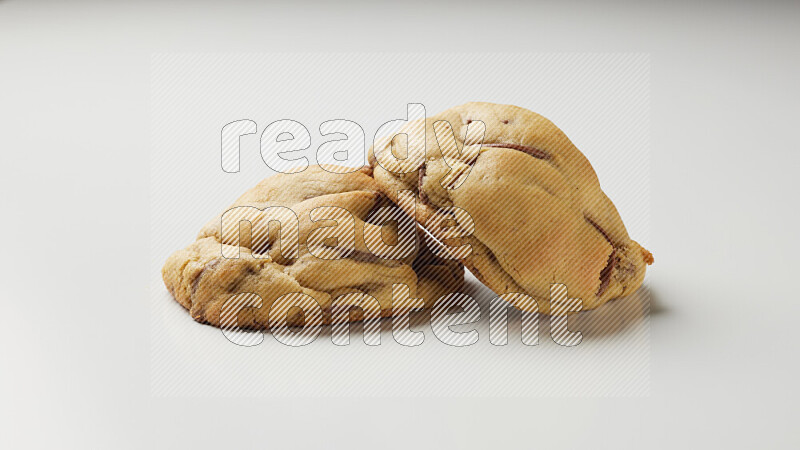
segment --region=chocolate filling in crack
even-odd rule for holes
[[[207,270],[212,270],[222,261],[218,258],[212,260],[208,263],[204,265],[200,272],[194,278],[191,283],[191,296],[194,296],[198,286],[200,280]]]
[[[426,177],[427,161],[420,166],[418,174],[418,190],[420,202],[426,205],[430,205],[429,200],[427,194],[423,190],[424,177]]]
[[[550,157],[547,153],[539,149],[532,147],[519,144],[503,143],[491,143],[487,144],[483,144],[482,147],[491,148],[503,148],[516,150],[521,151],[534,157],[538,159],[549,159]]]
[[[600,271],[600,285],[596,294],[599,298],[607,289],[610,284],[611,276],[616,263],[616,247],[605,230],[592,220],[585,216],[585,220],[589,223],[599,232],[600,232],[607,241],[612,247],[612,251],[608,258],[607,265]]]
[[[613,249],[611,254],[609,256],[607,264],[604,268],[600,273],[600,277],[601,283],[599,287],[596,295],[599,297],[606,291],[610,283],[612,272],[616,264],[616,249]]]

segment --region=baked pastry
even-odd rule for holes
[[[374,180],[362,170],[344,174],[327,172],[318,166],[312,166],[300,173],[275,175],[264,180],[241,196],[225,213],[209,222],[200,232],[195,243],[170,255],[162,270],[165,285],[179,303],[187,309],[196,321],[220,326],[220,313],[226,301],[238,294],[251,293],[259,295],[263,303],[259,308],[250,308],[238,314],[238,325],[243,328],[267,328],[270,307],[274,300],[289,293],[309,294],[322,308],[322,323],[330,323],[336,316],[331,313],[332,300],[344,294],[368,294],[378,301],[382,318],[392,315],[392,290],[394,284],[407,284],[411,296],[424,298],[426,307],[443,295],[458,291],[463,285],[463,267],[458,261],[441,259],[432,254],[417,235],[419,231],[411,218],[407,217],[416,245],[394,259],[384,259],[373,254],[382,238],[387,248],[400,248],[399,228],[365,221],[386,206],[393,206],[379,190]],[[270,223],[260,210],[289,214],[279,227],[269,227]],[[287,320],[288,325],[303,325],[304,317],[298,308],[290,309]],[[363,319],[363,311],[356,309],[343,320]],[[291,227],[293,214],[298,227]]]
[[[584,310],[594,308],[611,299],[631,293],[642,284],[646,265],[653,263],[652,254],[630,238],[614,205],[603,192],[591,164],[559,128],[540,115],[519,107],[486,103],[469,103],[445,111],[424,121],[410,121],[398,135],[377,139],[369,155],[374,177],[383,192],[396,202],[399,191],[411,190],[418,196],[417,204],[403,207],[435,236],[444,238],[440,219],[432,220],[448,212],[466,236],[458,242],[471,246],[471,252],[459,260],[482,282],[498,294],[523,293],[535,298],[540,312],[550,312],[550,286],[556,283],[567,285],[569,298],[581,298]],[[417,147],[410,149],[404,135],[425,143],[425,154],[421,156]],[[453,211],[467,212],[473,223],[469,224],[457,218]]]

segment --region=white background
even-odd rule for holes
[[[297,7],[235,3],[41,3],[0,0],[0,102],[3,229],[7,241],[2,266],[4,325],[0,329],[2,439],[11,447],[247,447],[286,444],[315,448],[439,446],[482,447],[518,446],[557,448],[796,447],[797,388],[796,276],[797,166],[795,131],[798,119],[797,6],[789,3],[676,5],[565,3],[524,7],[500,2],[441,5],[410,2],[384,7],[365,2]],[[651,317],[650,396],[634,398],[392,398],[162,398],[151,395],[150,208],[150,64],[152,52],[226,52],[312,51],[641,52],[651,54],[651,207],[648,245],[657,256],[648,281],[661,311]]]

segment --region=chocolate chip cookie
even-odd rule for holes
[[[315,165],[300,173],[275,175],[264,180],[243,195],[220,216],[210,221],[200,232],[195,242],[171,255],[161,270],[165,285],[179,303],[187,309],[195,320],[220,327],[220,310],[232,296],[245,293],[257,294],[264,301],[260,308],[247,310],[238,315],[239,326],[249,328],[267,328],[270,306],[279,297],[293,293],[308,294],[322,307],[324,324],[338,317],[330,313],[333,300],[346,294],[368,294],[378,301],[382,318],[392,315],[392,289],[395,284],[408,285],[410,295],[423,298],[427,307],[444,294],[460,291],[463,281],[463,266],[456,261],[438,258],[426,248],[412,219],[408,218],[416,243],[395,258],[377,257],[374,253],[379,245],[398,246],[401,226],[384,226],[368,221],[386,206],[404,215],[382,194],[374,180],[362,170],[345,174],[328,172]],[[286,321],[291,325],[303,325],[303,315],[294,307]],[[363,317],[363,311],[356,309],[343,320],[357,320]]]
[[[473,223],[465,224],[452,215],[457,227],[469,228],[461,242],[471,246],[471,253],[459,259],[477,278],[498,294],[523,293],[536,298],[541,312],[549,312],[549,292],[552,283],[566,284],[570,298],[581,298],[584,310],[594,308],[613,298],[632,293],[642,284],[646,266],[653,262],[652,254],[630,238],[614,205],[602,191],[593,167],[561,130],[544,117],[520,107],[487,103],[469,103],[445,111],[424,121],[410,122],[398,135],[377,140],[369,155],[374,177],[383,192],[394,200],[401,191],[410,190],[417,194],[418,202],[405,209],[435,236],[442,234],[441,220],[432,221],[444,210],[467,212]],[[424,155],[409,146],[411,141],[426,142]]]

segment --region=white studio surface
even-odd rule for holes
[[[798,223],[795,138],[800,70],[797,54],[799,7],[794,3],[667,5],[617,2],[538,5],[410,2],[389,7],[359,2],[282,7],[252,3],[174,3],[28,2],[0,0],[0,116],[3,133],[0,180],[6,255],[0,262],[6,320],[0,330],[2,448],[178,448],[292,446],[307,448],[509,447],[578,448],[797,448],[798,356],[795,319],[800,309],[795,288]],[[598,368],[596,379],[581,371],[563,372],[568,357],[543,335],[540,347],[493,349],[486,339],[471,349],[445,348],[429,332],[423,345],[407,353],[390,341],[371,356],[360,341],[336,350],[324,337],[302,349],[281,350],[269,335],[258,349],[233,349],[217,329],[196,325],[159,287],[153,261],[190,242],[201,225],[265,174],[256,151],[247,153],[235,182],[201,181],[205,169],[219,178],[219,125],[241,118],[255,119],[261,129],[274,114],[301,121],[319,142],[320,121],[344,117],[364,125],[368,142],[380,123],[402,117],[408,102],[424,103],[430,114],[471,99],[517,104],[547,115],[587,154],[632,234],[656,255],[647,279],[652,313],[647,324],[575,348],[584,355],[574,368]],[[153,65],[166,55],[199,53],[239,57],[245,67],[255,54],[313,52],[295,64],[315,72],[292,80],[290,71],[229,72],[221,104],[209,93],[190,99],[203,75],[162,82],[171,92],[154,91]],[[579,72],[570,77],[512,71],[526,61],[513,55],[561,52],[627,54],[645,60],[648,74],[624,81],[646,87],[639,103],[588,88],[621,81]],[[453,57],[443,66],[391,66],[385,53],[452,52],[512,55],[505,63],[489,67]],[[614,350],[632,342],[647,342],[630,353],[645,356],[646,375],[629,373],[620,381]],[[179,347],[199,341],[197,354],[212,355],[213,363],[189,365],[152,340],[170,334]],[[627,172],[609,156],[619,149],[648,148],[646,173]],[[560,388],[505,391],[490,388],[523,368],[533,384],[542,379]],[[260,359],[257,372],[233,372],[233,381],[250,388],[263,378],[261,390],[210,389],[232,379],[229,366]],[[350,60],[334,52],[381,52],[363,56],[386,66],[333,66]],[[568,389],[564,373],[590,382],[585,392]],[[362,384],[340,372],[322,377],[319,368],[358,371]],[[191,117],[185,128],[154,128],[177,117]],[[608,353],[609,359],[591,362],[593,345]],[[164,174],[153,169],[151,156],[165,158]],[[154,244],[153,222],[166,230]],[[172,177],[172,192],[155,189]],[[357,85],[346,74],[363,73]],[[629,190],[633,180],[648,190]],[[332,386],[313,384],[327,378]]]
[[[587,339],[574,349],[553,345],[544,320],[539,347],[521,345],[518,316],[509,333],[509,348],[496,347],[488,341],[489,301],[496,296],[471,277],[467,292],[483,304],[478,341],[472,348],[452,348],[435,338],[425,314],[418,315],[427,340],[417,348],[404,348],[394,342],[387,322],[381,348],[338,348],[330,341],[330,330],[307,348],[286,347],[270,336],[257,348],[237,349],[214,328],[196,326],[172,299],[160,279],[160,269],[169,254],[193,241],[198,229],[259,180],[274,173],[261,158],[260,133],[275,121],[291,119],[301,123],[312,137],[309,150],[282,154],[285,159],[307,158],[314,164],[317,147],[332,138],[318,133],[322,122],[343,117],[359,124],[370,144],[383,123],[406,118],[409,103],[424,104],[428,116],[473,99],[494,99],[540,111],[561,126],[587,155],[603,178],[603,186],[621,211],[632,236],[645,243],[649,240],[649,56],[640,54],[473,54],[250,54],[246,55],[158,54],[152,61],[151,258],[153,324],[151,369],[154,395],[287,397],[308,396],[342,397],[509,396],[638,396],[650,394],[649,290],[644,289],[635,296],[572,322],[593,322],[596,330],[582,330]],[[240,138],[240,171],[228,174],[220,168],[220,127],[243,117],[259,124],[257,132]],[[476,67],[455,77],[450,70],[464,61],[479,61]],[[494,73],[494,66],[509,69],[502,81],[481,87]],[[406,73],[427,72],[428,84],[409,79]],[[357,167],[367,151],[363,147],[348,164]],[[403,71],[387,72],[386,67],[403,67]],[[273,91],[262,86],[284,86]],[[616,316],[612,323],[602,317]],[[534,82],[528,74],[538,74]]]

